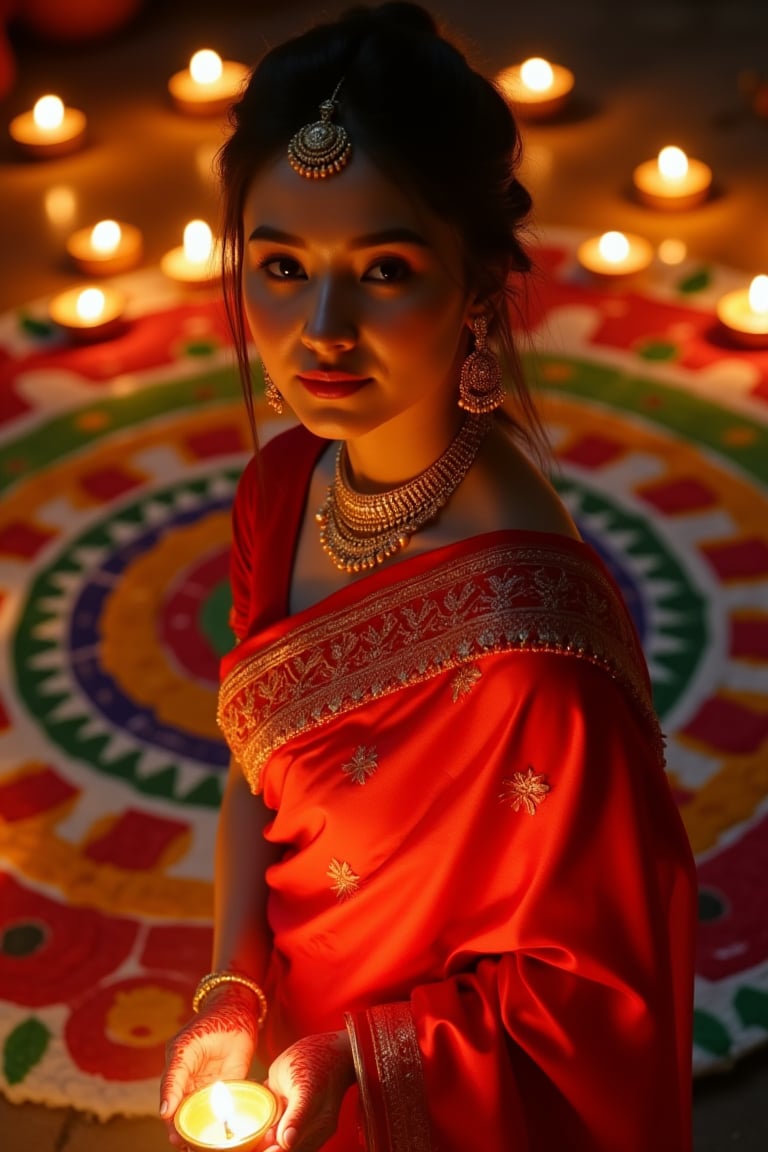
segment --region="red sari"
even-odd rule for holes
[[[310,476],[324,443],[297,428],[266,445],[261,482],[253,463],[244,474],[234,508],[233,626],[242,643],[223,661],[219,716],[223,730],[251,785],[276,814],[265,835],[285,850],[267,876],[274,947],[268,982],[267,1060],[301,1035],[349,1027],[359,1080],[328,1149],[406,1152],[689,1152],[695,878],[691,853],[664,771],[662,740],[652,708],[647,671],[630,618],[608,571],[587,545],[551,534],[507,531],[487,534],[382,568],[292,617],[286,610],[293,552]]]

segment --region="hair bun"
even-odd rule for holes
[[[373,22],[398,27],[433,37],[439,35],[439,29],[431,13],[420,5],[406,0],[387,0],[389,1],[374,7],[357,6],[347,11],[343,18],[350,21]]]

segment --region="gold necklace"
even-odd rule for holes
[[[355,573],[373,568],[407,546],[412,535],[436,518],[464,478],[475,459],[492,421],[491,416],[467,417],[445,452],[421,474],[397,488],[378,494],[365,494],[355,491],[348,482],[345,444],[337,451],[334,478],[315,517],[320,527],[320,542],[325,552],[340,571]]]

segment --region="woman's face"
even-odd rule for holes
[[[320,437],[351,440],[388,426],[399,436],[455,417],[460,366],[466,352],[468,323],[472,301],[465,279],[460,243],[451,227],[425,210],[384,175],[358,149],[343,172],[316,182],[297,175],[282,156],[254,179],[245,204],[244,306],[254,343],[273,380],[300,421]]]

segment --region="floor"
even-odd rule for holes
[[[578,80],[570,109],[558,122],[530,126],[526,133],[525,177],[535,197],[537,221],[603,231],[612,228],[640,232],[656,243],[669,236],[684,241],[692,252],[753,274],[768,269],[768,8],[763,0],[644,0],[636,5],[608,0],[542,0],[525,7],[499,4],[497,0],[427,0],[427,6],[464,33],[470,53],[487,72],[538,53],[572,67]],[[180,117],[167,103],[166,80],[204,43],[231,59],[255,59],[265,46],[346,5],[284,0],[278,5],[252,0],[245,13],[238,0],[196,5],[190,0],[145,0],[142,12],[120,35],[95,44],[70,46],[41,41],[17,24],[11,33],[18,69],[17,81],[0,105],[5,124],[48,89],[89,111],[90,144],[85,153],[43,164],[19,162],[7,137],[0,140],[0,231],[5,273],[0,279],[0,310],[67,287],[76,281],[63,256],[64,238],[75,228],[108,215],[130,220],[143,228],[147,262],[156,262],[168,248],[180,243],[184,222],[198,215],[215,222],[216,198],[209,163],[222,138],[219,125]],[[116,1119],[104,1124],[71,1110],[14,1105],[0,1097],[0,1129],[3,1152],[157,1152],[168,1147],[162,1126],[155,1119]],[[742,1060],[734,1070],[700,1080],[694,1087],[695,1152],[763,1152],[768,1146],[768,1048]],[[708,205],[673,218],[637,205],[629,191],[632,168],[671,141],[713,166],[716,192]],[[766,85],[762,117],[753,108],[749,93],[760,80]]]

